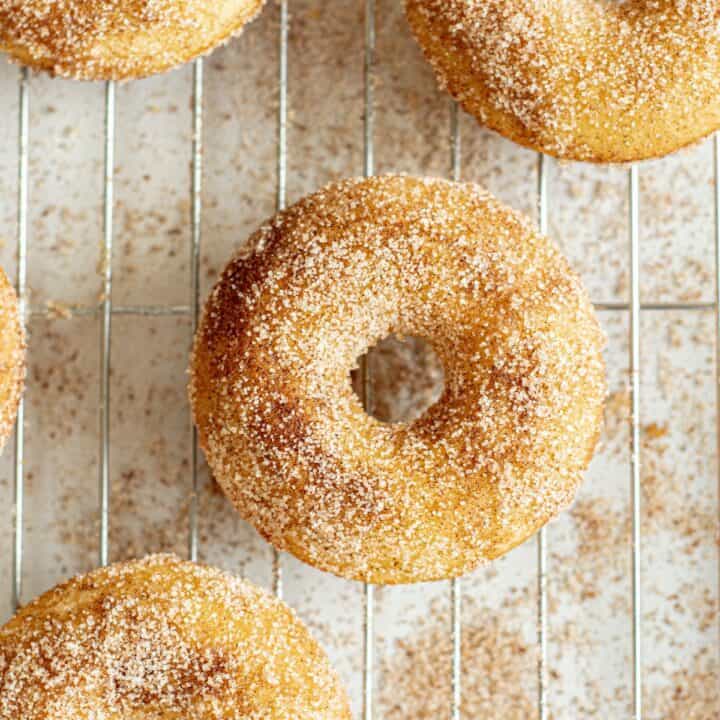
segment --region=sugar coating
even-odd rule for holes
[[[52,590],[22,609],[0,632],[0,719],[5,720],[108,720],[126,719],[139,720],[350,720],[347,699],[323,652],[289,608],[258,588],[218,570],[178,560],[175,556],[157,555],[138,561],[114,565],[76,578]]]
[[[415,35],[442,84],[480,122],[519,143],[562,158],[602,162],[624,162],[660,156],[696,142],[720,127],[720,5],[714,0],[450,0],[405,0],[407,15]]]
[[[518,545],[570,503],[598,439],[605,388],[602,335],[587,295],[554,244],[479,187],[433,179],[387,176],[336,183],[305,199],[263,226],[252,239],[255,252],[231,261],[209,299],[196,340],[191,367],[190,395],[202,444],[215,477],[240,512],[273,544],[326,571],[378,584],[440,579],[462,574]],[[348,378],[359,357],[388,334],[421,336],[431,344],[445,368],[445,390],[439,401],[413,423],[385,425],[364,413]]]
[[[20,63],[58,75],[80,79],[126,79],[142,77],[167,70],[208,52],[237,33],[261,10],[263,0],[87,0],[0,0],[0,48]]]
[[[20,321],[16,294],[5,273],[0,268],[0,451],[12,431],[24,385],[26,371],[25,356],[26,352],[25,331]]]

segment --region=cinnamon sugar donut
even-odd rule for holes
[[[5,720],[181,720],[350,720],[347,698],[322,651],[292,611],[284,604],[254,586],[219,571],[166,556],[153,556],[144,560],[110,566],[72,580],[48,592],[22,609],[0,632],[0,719]]]
[[[0,451],[4,445],[12,431],[24,385],[25,373],[25,333],[20,321],[16,294],[5,273],[0,268]]]
[[[123,80],[143,77],[166,71],[212,50],[238,32],[261,10],[264,0],[55,0],[0,0],[0,48],[21,64],[61,76],[93,80],[110,79]]]
[[[336,183],[298,203],[261,228],[251,240],[256,249],[233,259],[211,294],[196,338],[191,366],[190,395],[200,439],[214,475],[238,510],[274,545],[325,571],[374,583],[426,581],[460,575],[522,543],[571,501],[599,435],[605,387],[601,332],[584,289],[552,242],[536,233],[530,223],[475,186],[433,179],[386,176]],[[391,333],[426,339],[444,365],[445,389],[439,401],[412,423],[385,425],[366,414],[351,388],[349,373],[367,349]]]
[[[404,0],[411,28],[444,87],[481,123],[522,145],[560,158],[598,162],[623,162],[659,157],[696,142],[720,128],[720,12],[717,0],[626,0],[619,2],[604,0]]]

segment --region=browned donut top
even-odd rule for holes
[[[111,566],[77,578],[45,594],[21,610],[0,632],[0,719],[9,720],[211,720],[349,720],[348,702],[324,654],[289,608],[261,590],[218,570],[180,561],[170,556],[153,556],[144,560]]]
[[[444,86],[483,123],[519,143],[562,158],[608,162],[621,162],[661,156],[698,140],[720,127],[720,2],[714,0],[405,0],[409,21],[418,40]]]
[[[19,62],[60,75],[84,79],[126,79],[140,77],[164,71],[209,51],[235,33],[260,10],[263,0],[0,0],[0,46]]]
[[[215,476],[240,511],[271,542],[310,563],[345,576],[382,583],[437,579],[462,573],[520,543],[570,501],[598,437],[605,384],[600,350],[603,340],[585,292],[554,244],[534,231],[529,223],[476,186],[432,179],[386,176],[336,183],[303,200],[264,226],[255,237],[257,252],[232,260],[211,296],[196,341],[192,367],[191,396],[202,443]],[[389,334],[419,336],[430,342],[445,369],[445,391],[438,402],[411,424],[385,425],[365,414],[349,383],[349,372],[367,348]]]

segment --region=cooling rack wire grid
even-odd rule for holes
[[[117,86],[111,81],[104,86],[103,210],[101,279],[102,290],[98,304],[72,308],[72,316],[98,318],[99,385],[97,389],[98,435],[98,563],[105,566],[110,560],[111,488],[111,375],[114,320],[120,317],[183,317],[188,319],[187,347],[196,329],[200,307],[205,143],[211,140],[204,131],[205,65],[210,61],[199,59],[192,65],[189,215],[189,285],[186,305],[113,303],[113,254],[116,237],[115,207]],[[629,531],[631,624],[627,639],[630,674],[627,681],[629,703],[628,718],[650,719],[643,706],[644,663],[642,649],[651,639],[643,635],[642,515],[641,456],[641,404],[642,314],[660,312],[702,313],[714,316],[715,348],[720,339],[720,143],[717,136],[712,139],[714,186],[714,299],[641,302],[641,241],[643,213],[640,186],[643,164],[627,169],[627,260],[630,272],[625,301],[596,302],[600,313],[625,313],[628,321],[629,415]],[[17,234],[17,290],[23,323],[50,313],[47,307],[30,305],[28,287],[28,253],[32,239],[29,216],[32,200],[30,189],[30,157],[33,145],[30,123],[30,104],[43,99],[34,95],[29,71],[19,71],[18,123]],[[534,703],[538,720],[555,717],[549,697],[554,679],[549,671],[548,648],[551,607],[549,600],[551,534],[544,528],[536,538],[536,695]],[[276,208],[286,207],[288,178],[289,78],[289,0],[280,0],[275,11],[277,21]],[[26,506],[25,402],[20,406],[14,440],[14,510],[12,524],[11,610],[18,607],[23,596]],[[447,631],[452,643],[446,666],[450,688],[445,716],[454,720],[472,717],[464,711],[463,621],[464,580],[447,583]],[[367,584],[363,590],[362,616],[356,625],[361,629],[362,669],[361,707],[354,708],[364,720],[378,719],[376,690],[381,679],[380,657],[376,656],[376,588]],[[366,176],[375,173],[376,97],[376,0],[364,0],[364,70],[363,169]],[[199,516],[200,460],[195,429],[188,418],[187,430],[189,491],[187,556],[196,561],[200,550]],[[536,204],[539,229],[546,234],[551,228],[554,161],[538,155],[536,163]],[[457,106],[448,101],[447,147],[449,156],[448,175],[457,180],[463,177],[462,118]],[[277,596],[283,596],[285,558],[275,551],[272,557],[272,586]],[[361,368],[363,402],[369,410],[372,405],[372,377],[366,361]],[[720,362],[715,351],[714,386],[720,389]],[[28,351],[33,353],[33,338]]]

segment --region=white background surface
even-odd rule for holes
[[[643,528],[643,635],[646,717],[709,720],[720,715],[718,686],[716,425],[712,312],[646,312],[642,324]],[[603,311],[611,398],[606,433],[575,508],[550,526],[550,708],[553,719],[630,718],[631,654],[628,425],[627,421],[628,313]],[[31,320],[26,422],[25,601],[71,574],[93,568],[97,554],[97,417],[99,346],[97,318]],[[188,495],[190,490],[188,413],[185,392],[189,324],[186,318],[115,317],[113,324],[111,450],[112,502],[111,559],[162,550],[186,553]],[[114,303],[118,304],[187,304],[189,300],[189,193],[191,68],[183,68],[168,75],[118,87]],[[103,87],[34,76],[31,81],[29,282],[32,306],[97,303],[99,295],[102,193]],[[203,297],[234,249],[274,210],[278,8],[271,2],[260,19],[206,63],[206,139],[202,263]],[[291,0],[289,202],[334,178],[362,173],[363,12],[360,0]],[[533,718],[536,689],[535,659],[536,547],[533,541],[464,581],[466,717]],[[641,165],[642,297],[652,301],[713,300],[713,187],[711,142],[669,159]],[[377,170],[447,175],[449,171],[449,105],[412,40],[398,0],[378,0]],[[378,590],[378,714],[379,718],[444,718],[449,701],[450,647],[436,642],[449,626],[448,583]],[[625,301],[628,295],[627,171],[623,169],[551,163],[550,228],[598,302]],[[356,715],[361,707],[362,588],[283,558],[286,597],[319,636],[350,690]],[[484,184],[504,201],[531,214],[535,211],[536,157],[463,118],[463,177]],[[200,523],[200,558],[271,585],[271,550],[235,514],[204,473]],[[0,258],[11,277],[15,271],[17,67],[0,64]],[[11,443],[0,462],[0,619],[9,617],[13,510]]]

